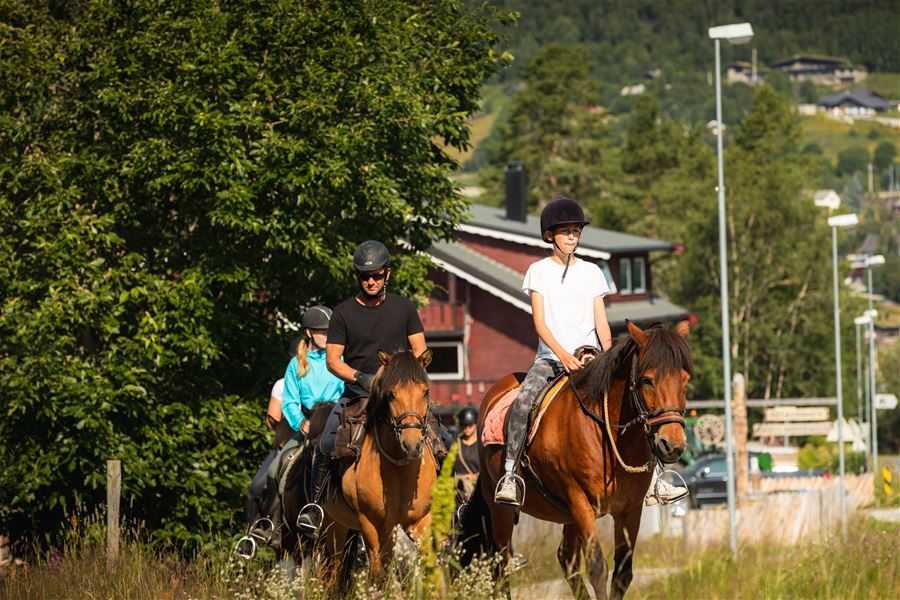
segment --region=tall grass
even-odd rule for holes
[[[795,547],[757,546],[741,548],[736,561],[725,551],[710,552],[696,557],[679,573],[650,583],[635,594],[635,599],[649,600],[679,598],[710,600],[732,600],[805,599],[830,600],[896,598],[900,588],[900,525],[875,521],[857,517],[850,522],[848,540],[843,543],[838,535],[824,542]]]

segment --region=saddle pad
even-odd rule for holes
[[[512,403],[520,391],[520,386],[516,386],[505,393],[493,406],[485,417],[481,438],[482,444],[486,446],[491,445],[501,445],[505,444],[504,427],[507,414]],[[533,419],[529,430],[528,445],[532,442],[540,425],[543,416],[552,402],[568,381],[568,376],[564,375],[553,381],[548,389],[544,392],[536,415]]]

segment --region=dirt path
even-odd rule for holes
[[[568,600],[573,598],[568,585],[563,579],[557,579],[515,588],[512,593],[513,600]],[[631,587],[642,587],[659,578],[671,575],[679,570],[675,568],[646,568],[635,570],[634,577]]]

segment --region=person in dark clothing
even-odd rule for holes
[[[303,507],[297,521],[298,530],[311,537],[316,537],[324,515],[321,505],[321,497],[327,481],[342,406],[369,394],[374,376],[379,367],[377,351],[395,352],[409,350],[417,357],[426,350],[424,329],[415,306],[408,298],[386,292],[391,274],[389,250],[380,242],[370,240],[359,245],[353,256],[353,265],[359,286],[358,294],[335,306],[329,327],[326,347],[327,365],[329,370],[346,383],[343,397],[337,404],[329,417],[315,454],[313,464],[313,492],[310,503]]]
[[[477,441],[477,427],[478,411],[473,407],[469,406],[461,409],[457,416],[460,433],[458,440],[459,447],[452,470],[456,484],[456,493],[457,505],[461,505],[468,501],[474,491],[479,471],[479,447]]]

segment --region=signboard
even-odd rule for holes
[[[808,422],[788,423],[770,422],[753,424],[753,437],[759,437],[790,436],[804,436],[819,435],[826,436],[830,431],[833,424],[829,421],[821,422]]]
[[[767,408],[765,411],[765,422],[797,422],[826,421],[830,419],[830,416],[828,407],[809,406],[808,407],[786,406],[781,407]]]
[[[875,394],[875,407],[878,409],[891,410],[897,408],[898,403],[898,399],[895,394],[883,393]]]

